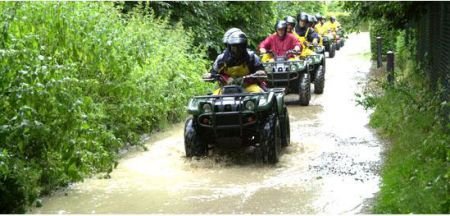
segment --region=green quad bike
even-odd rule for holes
[[[268,76],[267,82],[269,87],[278,88],[283,88],[286,90],[286,94],[294,93],[299,95],[299,104],[305,106],[309,105],[310,97],[311,99],[310,82],[310,76],[308,72],[309,65],[307,64],[305,60],[289,60],[288,56],[292,54],[298,54],[300,53],[290,50],[285,55],[281,56],[276,56],[272,51],[267,52],[272,55],[274,60],[273,62],[266,62],[262,63]]]
[[[339,41],[339,46],[342,47],[344,46],[345,40],[348,37],[345,35],[345,31],[342,29],[338,29],[336,35],[337,33],[338,43]]]
[[[322,41],[324,48],[325,46],[325,51],[329,53],[328,57],[330,58],[334,58],[336,51],[336,47],[337,45],[332,34],[328,33],[329,34],[324,34],[322,37]]]
[[[248,147],[253,146],[261,154],[263,162],[273,164],[278,162],[282,147],[290,144],[290,128],[288,111],[284,101],[284,89],[280,88],[273,88],[260,93],[247,93],[243,87],[243,84],[246,79],[266,79],[267,75],[261,76],[251,75],[236,79],[232,85],[227,85],[221,86],[221,95],[214,95],[196,96],[191,99],[188,105],[188,113],[192,116],[185,122],[184,135],[184,144],[186,157],[199,156],[203,156],[207,155],[209,149],[221,144],[229,144],[226,140],[237,140],[241,146]],[[211,82],[217,81],[219,77],[215,76],[210,79],[204,79],[204,81]]]
[[[305,61],[306,61],[308,66],[307,69],[309,73],[310,77],[310,82],[314,84],[314,93],[317,94],[322,94],[324,90],[325,81],[326,63],[326,59],[323,50],[323,49],[325,49],[320,46],[316,46],[310,45],[309,48],[319,54],[309,55],[305,57]]]

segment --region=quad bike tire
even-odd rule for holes
[[[340,43],[341,42],[337,43],[336,44],[336,50],[340,50],[340,46],[341,48]]]
[[[299,104],[303,106],[308,106],[311,96],[311,84],[310,77],[309,73],[304,73],[300,79],[299,86]]]
[[[331,43],[329,46],[329,58],[334,58],[336,50],[336,49],[335,45]]]
[[[282,122],[281,123],[282,128],[281,129],[281,145],[284,147],[290,145],[290,127],[289,114],[287,108],[285,108],[284,114],[285,116]]]
[[[325,73],[323,65],[320,65],[316,73],[316,76],[314,82],[314,93],[317,94],[322,94],[324,90],[325,77]]]
[[[186,121],[184,131],[184,142],[186,157],[200,156],[204,156],[207,152],[206,144],[202,141],[201,137],[200,137],[195,129],[193,120],[194,119],[190,118]]]
[[[344,47],[344,40],[341,40],[340,43],[341,43],[340,46],[343,47]]]
[[[266,144],[264,145],[265,149],[263,156],[263,161],[270,164],[274,164],[278,162],[281,154],[281,132],[280,123],[278,117],[274,114],[268,118],[268,119],[264,125],[263,130],[264,135],[263,138],[267,140],[261,140]]]

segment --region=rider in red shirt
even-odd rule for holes
[[[275,24],[276,33],[269,36],[263,41],[259,45],[259,49],[262,54],[266,53],[270,49],[275,55],[280,56],[285,55],[287,51],[292,50],[300,51],[301,45],[297,38],[293,34],[287,33],[287,24],[285,20],[280,20]],[[268,60],[263,57],[262,61],[265,62]]]

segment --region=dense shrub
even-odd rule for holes
[[[395,29],[389,28],[388,27],[387,23],[382,20],[378,20],[376,21],[372,21],[369,23],[369,27],[370,35],[372,59],[377,59],[377,42],[376,38],[381,36],[382,40],[382,55],[383,59],[385,59],[386,53],[389,51],[395,51],[395,47],[397,36],[399,32],[399,31]]]
[[[192,46],[192,34],[180,25],[168,26],[166,20],[155,19],[150,13],[142,14],[140,8],[124,16],[111,3],[39,2],[0,3],[1,31],[0,42],[0,213],[19,213],[39,195],[97,172],[110,171],[116,162],[117,150],[125,145],[140,144],[139,135],[157,129],[162,122],[176,121],[183,117],[185,104],[191,95],[205,91],[205,85],[200,82],[199,75],[207,69],[202,50]]]

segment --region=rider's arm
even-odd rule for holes
[[[259,46],[258,46],[261,52],[264,51],[266,51],[271,48],[272,41],[272,37],[270,36],[268,37],[259,44]]]
[[[291,43],[291,48],[297,51],[300,51],[301,49],[301,44],[299,40],[294,34],[291,34],[289,35]]]
[[[224,63],[221,63],[223,58],[224,53],[223,55],[223,53],[218,56],[217,57],[213,64],[213,66],[210,72],[212,76],[213,75],[216,75],[220,73],[221,72],[220,70],[222,66],[220,66]]]

